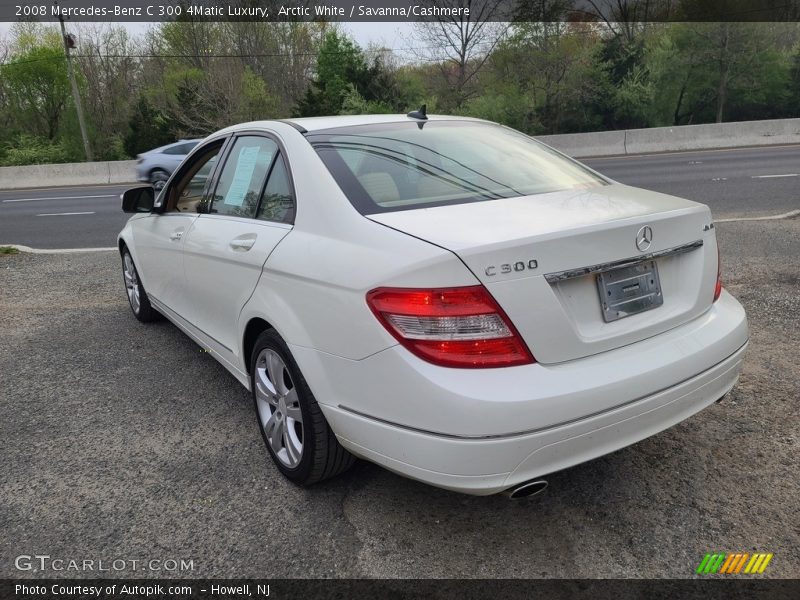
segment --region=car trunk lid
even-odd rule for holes
[[[614,183],[600,187],[497,200],[374,214],[369,219],[453,251],[489,290],[517,328],[538,361],[546,364],[563,362],[603,352],[650,337],[695,318],[707,310],[712,301],[717,269],[716,243],[710,213],[706,205]],[[644,295],[640,285],[661,297],[654,308],[618,318],[620,303],[609,308],[601,299],[600,293]],[[598,286],[598,273],[611,271],[607,289]],[[639,278],[620,268],[632,264],[645,275]],[[649,244],[637,241],[644,228],[649,228]],[[655,263],[658,285],[647,270]],[[641,301],[635,298],[630,306],[640,308]]]

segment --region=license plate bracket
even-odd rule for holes
[[[650,260],[598,273],[597,278],[597,284],[603,317],[605,322],[612,322],[626,317],[653,309],[663,304],[663,296],[656,261]]]

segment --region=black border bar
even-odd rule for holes
[[[31,598],[61,600],[92,598],[103,600],[129,600],[133,598],[158,598],[179,600],[234,599],[307,600],[321,598],[352,600],[447,599],[526,600],[539,598],[551,600],[660,599],[703,599],[794,600],[800,596],[800,580],[765,579],[760,576],[721,576],[711,575],[696,579],[677,580],[626,579],[576,580],[560,579],[516,580],[384,580],[328,579],[324,580],[272,579],[257,580],[191,579],[0,579],[0,597],[4,600]]]
[[[155,22],[185,20],[272,22],[293,21],[366,22],[422,22],[439,20],[573,22],[795,22],[800,21],[800,0],[320,0],[312,2],[304,0],[62,0],[57,4],[52,0],[1,0],[0,5],[0,22],[30,21],[55,22],[61,16],[76,22]]]

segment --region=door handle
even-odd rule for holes
[[[238,238],[234,239],[229,242],[229,246],[234,250],[242,251],[246,251],[252,248],[255,243],[256,239],[254,238]]]
[[[182,238],[183,232],[183,230],[175,230],[177,231],[173,231],[170,235],[170,240],[174,241],[178,241]]]

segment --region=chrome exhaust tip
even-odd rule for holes
[[[515,500],[532,497],[543,493],[548,488],[548,482],[544,480],[534,480],[523,483],[502,492],[510,499]]]

